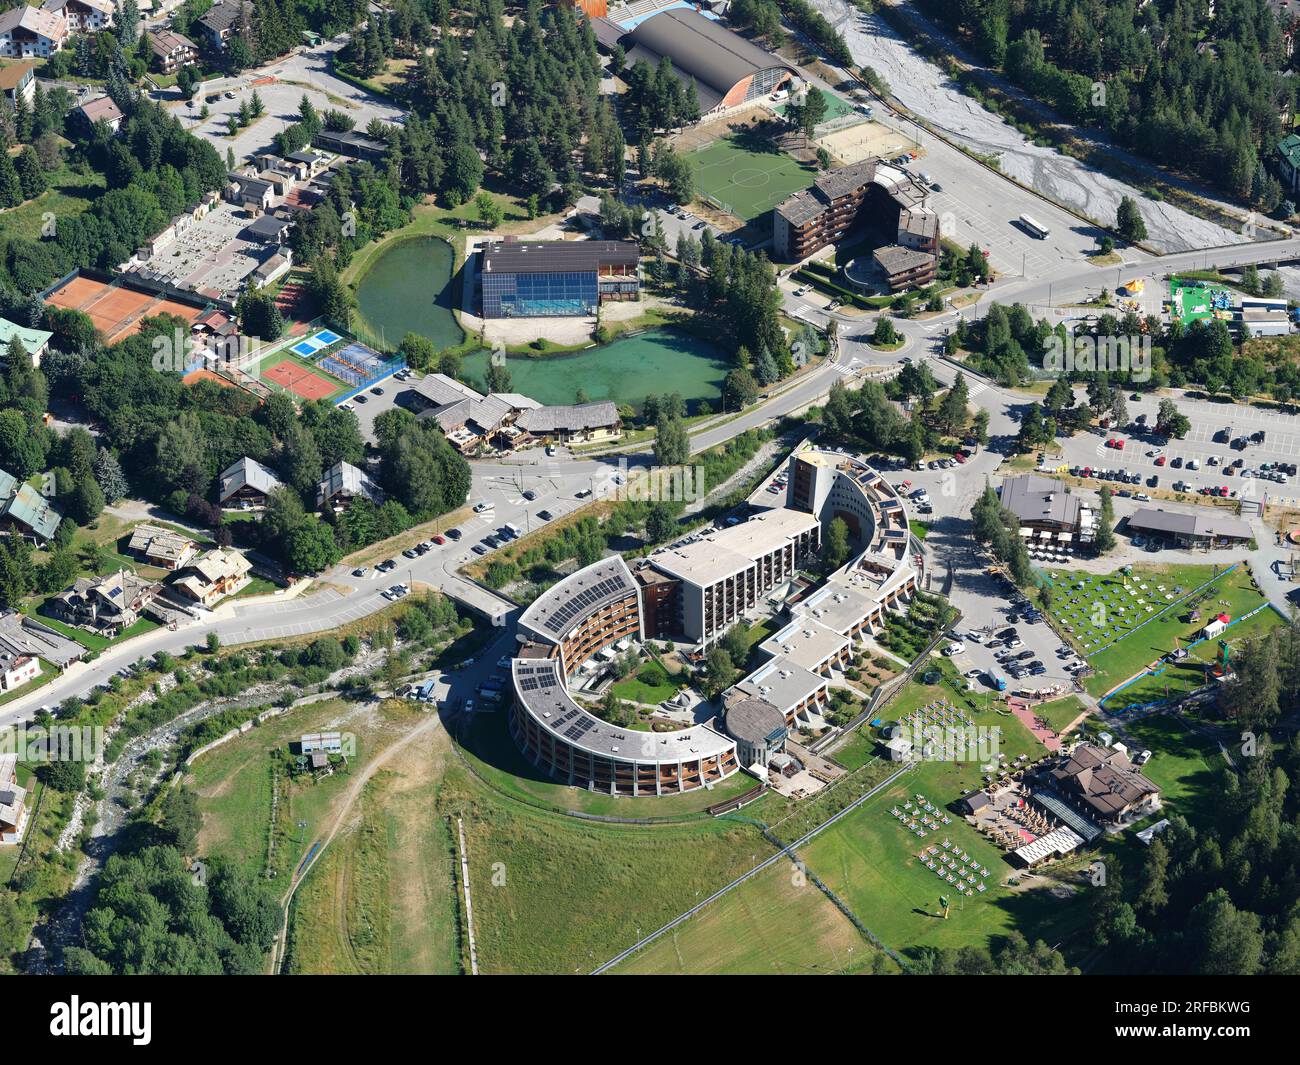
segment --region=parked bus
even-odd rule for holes
[[[1046,239],[1050,234],[1050,230],[1027,214],[1023,214],[1019,218],[1020,225],[1031,233],[1031,234],[1039,239]]]

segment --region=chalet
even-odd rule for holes
[[[621,423],[616,406],[611,400],[591,403],[566,406],[547,406],[523,411],[514,424],[533,437],[549,442],[566,443],[573,441],[595,441],[615,438],[620,434]]]
[[[1078,493],[1072,493],[1062,481],[1030,474],[1007,479],[1000,488],[1000,500],[1002,507],[1011,512],[1019,523],[1021,536],[1027,539],[1052,539],[1069,542],[1077,539],[1081,543],[1092,542],[1096,532],[1096,512],[1085,504]]]
[[[147,35],[148,42],[155,66],[163,75],[170,75],[197,62],[199,57],[198,49],[190,39],[169,29],[150,30]]]
[[[281,488],[282,484],[268,469],[253,459],[244,457],[233,464],[220,475],[218,486],[218,502],[222,507],[248,509],[263,507],[267,504],[270,494]]]
[[[220,0],[197,20],[196,25],[201,28],[212,48],[217,51],[224,50],[230,38],[238,33],[241,25],[246,19],[252,20],[253,4],[239,0]]]
[[[36,85],[33,64],[29,62],[17,62],[0,67],[0,95],[12,107],[16,108],[20,98],[30,107],[33,103]]]
[[[47,58],[60,50],[67,41],[69,33],[67,20],[62,16],[22,3],[0,14],[0,56],[20,58]]]
[[[104,635],[117,635],[137,622],[161,589],[161,585],[121,568],[115,573],[100,577],[79,577],[71,587],[48,601],[47,608],[56,619]]]
[[[1058,792],[1095,822],[1101,824],[1113,824],[1152,812],[1160,806],[1160,790],[1155,784],[1135,769],[1123,751],[1082,742],[1068,755],[1062,757],[1048,772],[1048,777]]]
[[[146,564],[173,571],[185,565],[198,551],[197,544],[192,540],[170,529],[145,523],[135,526],[127,550]]]
[[[93,131],[97,123],[104,122],[114,134],[119,131],[124,115],[111,98],[104,96],[90,101],[74,109],[72,115],[75,121],[86,131]]]
[[[24,327],[0,317],[0,367],[7,363],[9,345],[14,340],[18,340],[29,356],[33,367],[38,367],[52,337],[52,332]]]
[[[365,472],[346,462],[340,461],[332,466],[318,485],[316,503],[318,510],[328,505],[337,510],[345,509],[356,497],[363,497],[376,504],[383,503],[383,491]]]
[[[63,516],[41,492],[29,484],[18,482],[16,478],[0,469],[0,531],[8,530],[39,544],[51,540]]]
[[[249,583],[251,565],[243,555],[232,549],[213,549],[186,566],[168,587],[180,600],[192,602],[206,608],[214,607],[221,599],[237,593]]]
[[[115,5],[111,0],[44,0],[41,6],[41,10],[63,18],[66,22],[69,34],[93,34],[112,26],[114,21]]]
[[[38,677],[41,671],[39,657],[0,650],[0,691],[14,691]]]

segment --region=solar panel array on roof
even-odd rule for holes
[[[625,589],[625,583],[619,578],[608,578],[577,594],[560,607],[544,622],[544,627],[550,632],[557,634],[564,630],[572,619],[603,599]]]

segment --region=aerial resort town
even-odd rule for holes
[[[164,0],[0,0],[0,845],[0,968],[15,975],[1040,975],[1210,979],[1300,972],[1300,6],[1290,0]]]

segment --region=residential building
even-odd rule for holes
[[[639,245],[633,241],[580,240],[572,241],[523,241],[509,237],[487,244],[481,251],[480,281],[482,310],[484,318],[578,316],[594,315],[599,304],[609,300],[639,300]]]
[[[172,571],[180,569],[198,552],[198,546],[193,540],[171,529],[142,522],[133,529],[128,549],[134,556],[149,565]]]
[[[20,58],[48,58],[63,47],[69,36],[68,24],[64,17],[23,3],[19,4],[0,14],[0,56]]]
[[[915,250],[896,244],[874,249],[873,259],[891,291],[899,291],[932,283],[937,277],[937,256],[932,253]]]
[[[164,75],[170,75],[197,62],[200,57],[196,45],[188,38],[169,29],[148,30],[147,38],[155,67]]]
[[[86,131],[92,131],[97,123],[104,122],[114,134],[119,131],[124,115],[113,100],[106,95],[92,100],[72,110],[73,119]]]
[[[238,592],[250,582],[251,563],[240,553],[232,549],[213,549],[200,556],[182,569],[168,587],[174,598],[210,609],[222,599]]]
[[[266,505],[271,494],[284,486],[273,473],[254,459],[243,457],[220,474],[218,485],[218,502],[222,507],[244,509],[260,508]]]
[[[72,587],[48,600],[47,608],[56,619],[104,635],[117,635],[138,621],[161,589],[162,585],[123,569],[114,573],[99,577],[92,576],[77,578]]]
[[[337,510],[345,509],[356,498],[361,497],[380,505],[384,498],[383,490],[365,472],[345,461],[339,461],[327,470],[317,489],[316,504],[319,510],[328,505]]]
[[[245,0],[220,0],[197,20],[196,24],[205,35],[210,46],[217,51],[224,50],[231,36],[236,35],[246,20],[251,20],[253,12],[253,5]]]
[[[63,516],[39,490],[27,483],[19,483],[15,477],[0,469],[0,531],[9,531],[31,540],[38,545],[51,540]]]
[[[40,676],[41,670],[39,658],[34,656],[11,652],[0,649],[0,691],[12,692]]]
[[[20,843],[26,828],[28,819],[28,811],[26,807],[26,789],[17,782],[18,753],[0,754],[0,844],[15,844]]]
[[[114,22],[115,6],[112,0],[44,0],[40,9],[65,19],[69,34],[93,34],[112,26]]]
[[[1300,134],[1290,133],[1277,144],[1278,167],[1283,186],[1293,195],[1300,193]]]
[[[607,794],[633,796],[676,794],[711,786],[739,769],[735,742],[710,724],[700,724],[665,733],[641,733],[601,721],[571,697],[567,688],[573,675],[588,671],[591,663],[642,637],[637,584],[621,556],[611,556],[570,575],[550,588],[527,608],[519,620],[521,645],[512,662],[514,697],[509,729],[527,759],[563,783]]]
[[[52,337],[52,332],[22,326],[0,317],[0,366],[7,364],[9,343],[17,339],[29,355],[33,367],[38,367]]]
[[[20,99],[30,108],[34,100],[36,83],[33,64],[29,62],[13,62],[0,67],[0,95],[12,107],[16,108]]]
[[[1006,479],[999,490],[1001,506],[1016,517],[1023,537],[1029,539],[1054,540],[1060,543],[1091,543],[1096,537],[1097,513],[1081,496],[1062,481],[1031,474]]]

